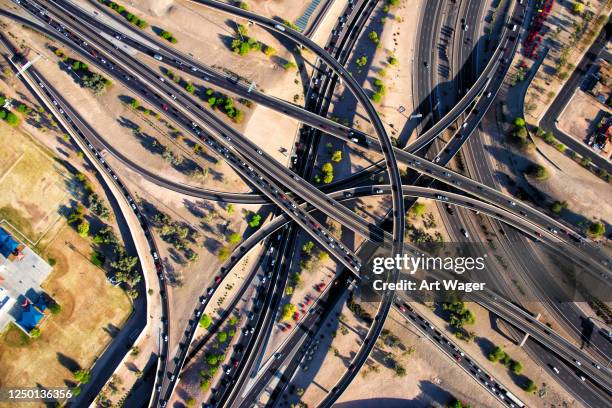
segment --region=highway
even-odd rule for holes
[[[510,210],[518,211],[522,216],[523,213],[529,216],[535,216],[535,221],[540,222],[544,225],[548,224],[549,233],[561,230],[570,231],[570,228],[566,225],[561,224],[557,221],[538,212],[533,210],[530,206],[525,205],[488,187],[482,188],[481,183],[476,183],[469,179],[461,176],[459,181],[452,178],[459,176],[450,171],[445,172],[452,177],[435,177],[441,173],[444,173],[442,166],[438,166],[433,163],[422,163],[423,168],[414,165],[417,161],[413,158],[417,157],[398,149],[394,149],[399,160],[403,162],[407,162],[412,169],[423,172],[424,167],[425,171],[429,170],[429,175],[443,182],[448,184],[452,187],[462,189],[484,199],[491,200],[489,194],[494,195],[498,205]],[[577,233],[573,233],[566,237],[560,237],[572,246],[576,240],[582,240],[580,247],[578,252],[588,248],[588,255],[595,258],[599,258],[601,263],[605,265],[609,262],[607,258],[602,258],[596,249],[585,244],[584,239],[580,237]],[[480,105],[477,105],[479,109],[475,108],[473,112],[480,112],[487,111],[481,105],[490,105],[489,98],[481,98]],[[596,265],[600,272],[599,273],[600,278],[608,278],[604,274],[608,271],[604,268],[601,268],[601,265]],[[509,58],[514,53],[507,50],[502,59],[509,60]],[[515,13],[517,15],[524,12],[523,8],[517,7]],[[467,189],[463,187],[466,180],[471,188]],[[245,202],[251,200],[246,197],[238,197],[238,199],[244,199]],[[503,49],[501,42],[495,52]],[[491,61],[495,61],[492,59],[486,67],[492,66]],[[484,78],[481,74],[480,78]],[[350,180],[345,181],[350,183]],[[512,205],[513,202],[517,205]]]
[[[363,233],[365,231],[364,228],[371,228],[366,224],[362,223],[358,221],[353,221],[354,216],[350,216],[341,210],[342,209],[338,210],[338,206],[333,205],[333,204],[328,202],[325,198],[321,197],[318,192],[312,191],[306,197],[302,197],[311,202],[315,202],[319,208],[326,212],[331,209],[333,213],[337,213],[335,212],[346,214],[346,219],[339,220],[344,224],[348,224],[352,225],[355,230],[359,230]],[[282,172],[280,169],[278,174],[272,173],[275,176],[282,178],[284,185],[293,185],[296,190],[305,195],[301,190],[301,188],[306,187],[302,184],[309,184],[302,181],[304,180],[294,180],[299,183],[295,183],[292,181],[293,177],[286,174],[285,169],[282,169]],[[253,152],[254,148],[247,143],[240,144],[234,143],[225,143],[221,137],[220,139],[222,143],[216,142],[214,143],[220,143],[216,146],[219,147],[227,145],[231,149],[232,145],[236,150],[240,150],[240,152],[245,152],[249,151]],[[262,157],[263,164],[260,164],[256,162],[252,162],[252,166],[258,169],[258,172],[254,172],[257,176],[257,173],[262,173],[270,171],[275,168],[275,165],[269,161],[264,160],[263,159],[267,159],[266,157]],[[191,115],[195,116],[198,120],[204,121],[213,128],[213,130],[219,134],[223,134],[223,132],[230,132],[231,130],[220,128],[214,128],[219,125],[214,123],[214,121],[208,122],[209,118],[204,118],[200,113],[196,114],[193,112],[187,112],[187,116]],[[300,219],[304,220],[308,215],[304,213],[300,213],[304,217],[296,216],[292,217],[296,222],[304,228],[312,232],[312,228],[305,223],[304,222],[300,223]],[[185,98],[177,92],[176,96],[177,95],[182,97],[179,100],[177,96],[177,104],[180,103],[179,109],[185,110],[184,107],[189,106],[192,102]],[[246,178],[252,180],[254,185],[262,184],[252,175],[245,171],[242,171],[241,174],[245,175]],[[342,388],[350,381],[350,377],[342,380],[339,384],[337,391],[341,392]],[[267,190],[268,194],[266,195],[269,199],[282,207],[278,200],[273,199],[274,194]],[[412,163],[412,165],[417,168],[421,166],[426,168],[425,172],[427,172],[428,164],[417,162]],[[144,76],[149,78],[147,82],[151,83],[155,82],[155,77],[153,74],[152,78],[148,73]],[[391,193],[401,198],[401,194],[394,190],[398,190],[391,187]],[[438,177],[444,179],[449,178],[445,173],[441,172]],[[235,140],[238,142],[242,142],[240,135],[232,134],[237,137],[231,140]],[[452,178],[449,184],[453,184],[457,185],[458,179]],[[122,61],[122,66],[131,66],[129,61]],[[154,89],[163,89],[166,87],[160,87],[159,84],[152,85]],[[142,73],[146,71],[144,71],[137,68],[129,68],[137,72]],[[79,26],[79,34],[88,30]],[[190,123],[188,119],[183,126],[189,128]],[[374,338],[378,334],[374,331],[371,337],[368,338]],[[506,203],[513,207],[517,207],[518,204]],[[336,396],[333,395],[329,398],[328,403],[331,403],[331,400]],[[228,153],[229,156],[229,151],[225,151],[221,147],[221,152]],[[293,209],[299,212],[300,210],[297,209],[297,206],[293,206]],[[287,207],[289,213],[295,213]],[[324,244],[322,245],[328,244],[328,241],[323,240]],[[368,356],[365,352],[359,355],[363,355]],[[115,65],[114,69],[118,69],[118,65]],[[273,186],[268,180],[268,185]],[[399,214],[401,214],[403,220],[403,211]],[[383,307],[383,313],[386,314],[386,312]],[[151,93],[145,90],[146,94]],[[131,82],[136,82],[134,78]],[[150,97],[150,101],[155,99]],[[554,233],[548,235],[558,235]],[[435,172],[434,174],[432,170],[432,175],[435,176]],[[260,156],[265,156],[264,154],[260,154]],[[285,29],[281,30],[281,31],[285,32]],[[321,239],[317,241],[321,243]],[[231,156],[234,157],[241,157],[239,156]],[[197,131],[199,129],[192,129]],[[339,217],[337,218],[342,218],[345,216]],[[118,59],[122,59],[119,56]],[[170,86],[170,89],[174,90]],[[452,183],[454,179],[455,183]],[[330,205],[325,204],[326,202]],[[317,235],[316,232],[313,234]],[[168,101],[171,103],[173,101]],[[239,165],[235,167],[240,167]],[[366,345],[368,342],[366,340]],[[93,42],[93,40],[89,40]],[[343,208],[343,206],[339,206]],[[359,363],[359,361],[356,362]],[[334,393],[335,394],[339,393]]]

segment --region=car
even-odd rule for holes
[[[343,193],[344,197],[348,198],[353,197],[353,193],[351,192],[345,192]]]
[[[441,162],[439,161],[441,160],[440,156],[436,156],[433,161],[435,163]]]
[[[243,328],[242,330],[242,334],[245,336],[248,336],[250,333],[248,329],[247,328]]]
[[[551,227],[549,227],[548,230],[554,234],[558,234],[558,232],[555,228]]]
[[[463,237],[469,238],[469,234],[468,231],[463,228],[461,228],[460,232],[461,230],[461,233],[465,236]]]
[[[174,100],[176,100],[176,96],[174,94],[170,94],[171,98]]]
[[[573,361],[577,364],[575,365],[581,366],[582,365],[580,361],[576,360]]]
[[[377,194],[382,194],[383,192],[383,190],[379,188],[377,188],[373,191]]]
[[[208,288],[207,293],[209,296],[213,294],[214,293],[214,289],[212,288]]]
[[[259,155],[263,155],[263,152],[259,149],[258,148],[257,152]]]
[[[221,282],[221,278],[220,276],[216,276],[214,280],[216,284],[219,284]]]
[[[463,27],[463,31],[465,32],[469,29],[469,25],[467,24],[466,23]]]
[[[168,336],[166,335],[164,335],[164,342],[168,342]]]
[[[161,76],[158,77],[161,82],[165,82],[165,79]]]
[[[553,366],[552,365],[552,369],[558,376],[560,373],[557,367]]]
[[[516,206],[517,205],[515,201],[511,200],[508,200],[508,203],[513,206]]]
[[[234,367],[232,368],[237,368],[239,364],[239,360],[233,360],[232,366]]]
[[[424,61],[424,66],[425,68],[429,68],[429,63],[426,61]]]
[[[278,353],[275,353],[274,357],[276,360],[280,360],[278,359],[282,358],[283,354],[282,352],[277,352]]]
[[[169,108],[167,104],[163,103],[165,104],[162,104],[162,108],[164,111],[168,111]]]
[[[251,311],[248,315],[248,319],[251,320],[255,319],[254,318],[254,313],[252,312]]]

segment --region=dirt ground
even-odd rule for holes
[[[50,316],[41,327],[42,336],[36,340],[30,340],[28,344],[22,344],[23,336],[19,329],[11,329],[4,333],[0,342],[0,363],[2,367],[0,381],[3,387],[12,386],[31,386],[36,383],[46,387],[60,387],[73,380],[72,372],[81,368],[89,368],[111,340],[113,335],[123,324],[131,312],[131,302],[122,289],[109,284],[106,280],[104,271],[94,266],[89,260],[90,244],[69,227],[64,227],[43,254],[46,259],[51,258],[57,260],[53,271],[42,285],[43,289],[62,306],[59,314]]]
[[[429,341],[425,341],[419,337],[413,327],[406,323],[396,312],[392,311],[385,327],[400,338],[403,349],[389,347],[378,342],[368,361],[336,404],[340,407],[384,406],[395,407],[411,406],[426,407],[433,403],[446,404],[451,402],[454,396],[475,406],[498,406],[494,399],[474,383],[468,395],[464,387],[453,380],[464,375],[454,363],[440,353]],[[303,387],[305,391],[301,400],[311,406],[315,406],[328,391],[335,385],[335,381],[345,372],[360,343],[359,339],[367,330],[367,325],[356,319],[344,301],[340,306],[340,322],[336,316],[329,319],[322,331],[323,336],[314,354],[303,363],[292,383],[298,389]],[[401,377],[396,376],[393,370],[385,366],[383,359],[385,353],[392,353],[395,359],[406,368],[408,375]],[[298,398],[292,394],[288,402],[295,402]],[[304,370],[304,365],[308,365],[308,369]]]
[[[558,127],[581,142],[585,142],[586,137],[593,133],[596,124],[603,114],[603,112],[611,113],[612,110],[593,97],[578,89],[568,103],[566,107],[558,119]],[[602,155],[610,156],[609,145],[607,154],[602,151]]]
[[[347,62],[349,70],[369,94],[375,91],[374,79],[380,78],[386,86],[386,93],[381,102],[374,104],[384,124],[389,136],[398,138],[403,142],[407,141],[412,133],[413,128],[410,124],[409,117],[413,109],[412,96],[412,80],[411,63],[419,13],[415,11],[421,6],[420,2],[402,2],[385,15],[382,10],[384,3],[377,7],[368,21]],[[338,99],[334,101],[332,115],[340,117],[354,117],[351,113],[355,111],[354,100],[348,93],[344,87],[339,87]],[[373,134],[373,128],[365,121],[364,110],[358,106],[355,124],[357,128]],[[369,59],[366,67],[361,69],[356,65],[355,60],[364,55]],[[371,31],[377,32],[379,39],[378,47],[367,37]],[[390,56],[395,56],[399,63],[393,66],[388,63]],[[406,109],[402,114],[398,110],[401,105]],[[384,16],[385,23],[380,22]],[[386,75],[381,74],[382,70]]]

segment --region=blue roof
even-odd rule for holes
[[[7,258],[16,251],[15,250],[19,247],[19,243],[13,239],[11,235],[7,233],[4,229],[0,228],[0,254]]]
[[[19,320],[16,322],[27,331],[30,332],[33,328],[37,326],[38,322],[42,319],[44,315],[31,305],[28,305],[23,312]]]

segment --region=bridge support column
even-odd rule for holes
[[[523,347],[523,346],[527,340],[529,336],[528,332],[527,334],[526,332],[523,338],[519,344],[519,347]],[[541,314],[539,313],[535,316],[535,320],[539,320],[539,319],[541,316]]]

